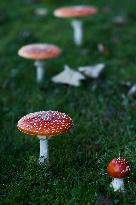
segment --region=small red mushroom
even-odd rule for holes
[[[30,135],[37,136],[40,140],[40,150],[39,163],[43,163],[46,161],[48,161],[48,138],[49,138],[68,131],[73,125],[73,121],[72,120],[69,116],[64,113],[63,113],[56,111],[42,111],[38,112],[30,113],[23,117],[18,121],[17,128],[21,131],[25,133]]]
[[[18,54],[20,56],[29,59],[34,59],[35,61],[34,65],[36,66],[36,70],[37,82],[41,82],[43,78],[44,70],[43,68],[44,64],[43,60],[50,58],[52,58],[60,54],[61,50],[60,48],[56,46],[51,44],[40,43],[36,43],[34,44],[26,45],[19,49]]]
[[[59,8],[54,11],[54,15],[61,18],[61,17],[68,18],[74,18],[71,23],[72,29],[73,27],[74,37],[74,41],[77,46],[78,46],[82,45],[83,31],[82,26],[82,22],[83,21],[79,20],[79,17],[87,16],[96,14],[98,10],[97,9],[96,7],[92,6],[83,6],[79,5],[81,6],[71,6],[63,7]]]
[[[124,183],[123,179],[127,177],[128,177],[128,176],[130,172],[130,167],[129,163],[125,158],[119,157],[118,158],[114,158],[114,159],[110,161],[107,167],[107,171],[110,176],[114,178],[112,182],[111,183],[111,187],[113,187],[114,191],[124,191]]]

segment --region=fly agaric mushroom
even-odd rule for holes
[[[48,161],[48,138],[49,138],[68,131],[73,125],[73,121],[72,120],[69,116],[64,113],[63,113],[56,111],[41,111],[37,112],[31,113],[23,117],[18,121],[17,128],[21,131],[27,134],[33,135],[34,136],[38,136],[38,137],[40,140],[40,150],[39,163],[43,163]]]
[[[70,18],[74,18],[73,19],[71,23],[72,29],[73,27],[74,37],[74,41],[77,46],[78,46],[82,45],[83,33],[82,25],[82,21],[78,19],[80,18],[79,17],[87,16],[96,14],[97,13],[97,9],[96,7],[88,6],[72,6],[70,7],[63,7],[59,8],[54,11],[54,15],[58,17]]]
[[[129,175],[130,171],[130,167],[129,162],[125,159],[121,157],[117,157],[119,158],[114,158],[114,159],[110,161],[107,167],[107,171],[110,176],[114,178],[112,182],[111,183],[111,187],[113,187],[114,191],[124,191],[124,183],[123,179],[127,177]]]
[[[18,54],[20,56],[29,59],[34,59],[35,61],[34,65],[36,66],[36,74],[37,82],[41,82],[43,78],[44,70],[43,68],[44,64],[43,60],[45,59],[52,58],[60,54],[61,50],[60,48],[54,45],[42,43],[37,43],[39,44],[32,44],[24,46],[23,47],[19,49]]]

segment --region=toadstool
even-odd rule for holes
[[[73,125],[73,121],[72,120],[69,116],[64,113],[63,113],[56,111],[40,111],[38,112],[30,113],[23,117],[18,121],[17,128],[21,131],[25,133],[30,135],[37,136],[40,140],[40,150],[39,163],[43,163],[48,161],[49,158],[48,153],[48,138],[49,138],[68,131]]]
[[[74,41],[77,46],[78,46],[82,45],[83,37],[82,21],[78,19],[80,18],[79,17],[87,16],[96,14],[97,13],[97,9],[96,7],[88,6],[72,6],[68,7],[63,7],[59,8],[54,11],[54,15],[58,17],[70,18],[74,18],[73,19],[71,23],[72,29],[73,27],[74,37]]]
[[[29,59],[34,59],[35,61],[34,65],[36,66],[36,74],[37,82],[41,82],[43,78],[44,70],[43,68],[44,64],[43,60],[45,59],[52,58],[60,54],[61,50],[60,48],[54,45],[50,44],[40,43],[35,43],[37,44],[32,44],[24,46],[23,47],[19,49],[18,54],[20,56]]]
[[[113,187],[114,191],[124,191],[124,183],[123,179],[127,177],[129,175],[130,171],[130,167],[129,163],[125,158],[119,157],[118,158],[114,158],[114,159],[110,161],[107,167],[107,171],[110,176],[114,178],[112,182],[111,183],[111,187]]]

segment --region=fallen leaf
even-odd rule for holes
[[[128,22],[128,20],[126,16],[115,16],[112,21],[113,21],[113,23],[120,26],[121,25],[126,25]]]
[[[99,43],[97,46],[99,52],[105,55],[105,56],[109,56],[111,52],[109,48],[110,47],[108,47],[104,44],[103,43]]]
[[[41,16],[46,16],[48,14],[48,10],[45,8],[38,8],[36,9],[35,9],[34,13],[36,14],[34,15]]]
[[[130,88],[132,87],[133,83],[130,81],[121,81],[120,84],[125,87],[129,89]]]
[[[104,64],[100,63],[102,64],[97,64],[93,66],[86,66],[80,67],[77,69],[88,77],[94,78],[98,78],[104,69],[105,68],[105,64]]]
[[[77,87],[80,86],[80,80],[84,80],[85,78],[81,73],[72,69],[67,65],[65,65],[64,68],[64,70],[60,73],[53,77],[52,77],[51,81],[55,83],[68,84],[68,85],[77,86]]]
[[[23,44],[31,43],[37,41],[38,41],[36,36],[35,36],[34,32],[33,32],[30,30],[23,30],[17,35],[16,40],[17,42]]]
[[[129,89],[128,94],[128,96],[132,96],[136,95],[136,84],[135,84]]]

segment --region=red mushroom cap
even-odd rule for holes
[[[54,57],[60,54],[61,50],[60,48],[54,45],[42,43],[37,43],[39,44],[32,44],[24,46],[20,49],[19,48],[18,54],[19,56],[30,59],[40,60]]]
[[[96,13],[97,13],[97,8],[92,6],[72,6],[70,7],[63,7],[59,8],[54,11],[54,15],[58,17],[76,17],[85,16],[92,15]]]
[[[122,179],[120,178],[125,178],[129,175],[130,171],[130,167],[129,162],[125,159],[121,157],[117,158],[115,158],[109,162],[108,167],[107,165],[107,170],[108,174],[114,178],[118,178]]]
[[[73,121],[72,120],[69,116],[64,113],[63,113],[56,111],[39,111],[41,112],[36,112],[28,114],[20,119],[18,122],[17,126],[19,130],[27,134],[33,135],[46,136],[52,136],[57,135],[64,132],[68,131],[73,125]]]

